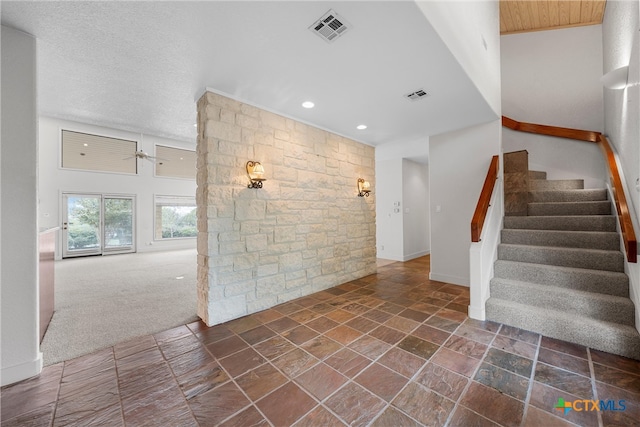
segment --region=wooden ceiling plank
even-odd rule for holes
[[[596,0],[593,5],[592,17],[591,21],[602,23],[604,15],[605,6],[606,4],[606,0]]]
[[[559,25],[567,25],[571,23],[570,16],[571,1],[561,0],[558,2],[559,16]]]
[[[563,25],[564,26],[559,25],[551,27],[544,27],[533,29],[524,30],[518,31],[513,31],[502,33],[500,35],[507,35],[525,33],[554,30],[569,28],[573,28],[601,24],[599,23],[581,23],[577,24],[573,24]]]
[[[589,0],[582,0],[581,3],[581,22],[585,23],[587,22],[591,22],[591,18],[593,9],[593,2]]]
[[[533,26],[532,19],[528,5],[528,1],[517,1],[519,12],[520,10],[520,15],[523,29],[530,29],[534,28]]]
[[[501,0],[499,4],[500,10],[500,29],[501,33],[512,31],[515,31],[515,27],[512,20],[510,13],[509,6],[505,0]]]
[[[532,24],[533,28],[541,28],[540,14],[539,11],[538,6],[538,2],[536,1],[528,1],[527,4],[529,12],[532,18]]]
[[[500,34],[507,34],[575,27],[589,25],[601,24],[606,6],[606,0],[500,0]]]
[[[544,0],[538,0],[537,3],[540,16],[540,20],[541,28],[545,28],[550,27],[549,12],[548,2]]]
[[[581,21],[581,1],[569,1],[570,7],[570,24],[579,24]]]
[[[520,31],[526,29],[523,27],[522,20],[520,14],[519,5],[517,1],[508,1],[507,4],[508,4],[515,31]]]
[[[559,12],[559,2],[556,0],[550,0],[548,1],[549,9],[549,22],[550,26],[556,26],[560,25]]]

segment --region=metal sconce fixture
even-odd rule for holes
[[[263,188],[263,181],[267,180],[261,176],[264,174],[264,168],[260,162],[254,161],[248,161],[246,164],[246,170],[251,184],[248,184],[248,188]]]
[[[358,178],[357,182],[358,192],[358,196],[361,197],[368,197],[370,193],[370,183],[361,178]]]

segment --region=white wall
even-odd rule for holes
[[[503,174],[501,171],[495,184],[492,196],[483,227],[479,242],[472,242],[469,250],[470,260],[470,303],[468,309],[468,316],[481,321],[486,319],[486,302],[490,296],[490,281],[494,275],[494,265],[497,258],[497,248],[500,242],[500,231],[503,227],[504,207]],[[500,161],[502,165],[502,155]]]
[[[39,350],[38,275],[37,166],[38,157],[36,87],[36,41],[32,36],[3,26],[1,40],[1,150],[0,174],[1,178],[1,268],[1,366],[0,383],[5,385],[39,374],[42,369],[42,355]]]
[[[500,48],[499,21],[499,1],[483,1],[415,1],[421,10],[483,96],[494,112],[499,116],[501,110],[500,87]]]
[[[640,85],[638,28],[639,24],[637,1],[616,1],[607,5],[603,27],[603,42],[605,46],[603,62],[603,74],[625,65],[629,65],[629,73],[628,80],[631,84],[624,90],[618,90],[604,89],[605,115],[605,132],[618,151],[625,173],[630,185],[634,184],[636,179],[640,176],[640,145],[637,140],[640,133],[639,127]],[[633,190],[631,199],[636,212],[640,211],[640,194]]]
[[[490,163],[492,156],[501,153],[500,137],[501,133],[501,121],[497,120],[490,123],[479,125],[456,131],[430,137],[429,164],[431,234],[431,279],[451,283],[470,286],[470,267],[469,248],[471,243],[470,224]]]
[[[602,86],[599,79],[602,75],[602,33],[600,25],[508,35],[501,36],[502,110],[502,114],[517,121],[596,131],[603,131],[603,109]]]
[[[136,226],[137,252],[157,250],[166,250],[196,247],[196,239],[154,240],[154,195],[190,196],[195,197],[196,184],[194,180],[154,177],[154,164],[145,160],[138,160],[139,174],[134,176],[122,174],[69,170],[60,168],[60,129],[64,129],[138,141],[138,148],[153,155],[156,144],[194,150],[195,143],[163,139],[162,138],[45,117],[41,117],[39,124],[40,151],[39,184],[39,219],[42,226],[60,226],[62,221],[62,192],[125,194],[136,195]],[[62,239],[59,231],[57,250],[57,258],[61,255]]]
[[[376,161],[376,185],[374,189],[376,197],[376,231],[377,257],[390,260],[403,261],[404,255],[403,230],[404,226],[403,222],[404,218],[401,210],[404,205],[402,198],[402,185],[403,177],[402,170],[403,162],[402,157],[390,160]]]
[[[375,149],[376,162],[394,159],[405,158],[421,163],[426,164],[428,163],[429,146],[429,140],[426,135],[424,138],[411,141],[407,141],[402,143],[398,143],[392,142],[376,146]]]
[[[403,218],[403,259],[407,260],[428,254],[430,250],[430,237],[429,196],[428,192],[429,186],[428,166],[408,159],[402,159],[402,176],[403,180],[402,191],[403,206],[401,210]]]
[[[429,177],[428,170],[429,140],[427,136],[423,139],[398,144],[390,143],[377,146],[375,150],[376,162],[376,226],[377,258],[405,261],[428,254],[430,250],[429,219]]]
[[[636,236],[640,235],[640,195],[634,184],[640,175],[639,142],[640,138],[640,50],[639,33],[640,19],[639,1],[608,1],[602,26],[603,40],[603,74],[625,65],[629,65],[628,85],[626,89],[620,90],[604,89],[605,121],[604,130],[617,151],[626,183],[627,199],[632,201],[630,207]],[[631,298],[636,306],[636,327],[640,332],[640,267],[637,263],[626,265],[631,284],[630,289]]]

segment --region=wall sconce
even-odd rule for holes
[[[370,183],[361,178],[358,178],[357,182],[358,192],[358,196],[361,197],[368,197],[370,193]]]
[[[254,161],[248,161],[246,164],[246,170],[251,184],[248,184],[248,188],[263,188],[263,181],[266,181],[266,179],[262,177],[264,173],[264,169],[260,162]]]
[[[627,86],[628,78],[628,65],[613,70],[607,73],[600,79],[604,87],[611,89],[623,89]]]

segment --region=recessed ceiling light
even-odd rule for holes
[[[197,127],[197,123],[194,123],[193,126],[196,127]]]
[[[88,144],[86,143],[84,143],[83,146],[88,147]]]
[[[359,125],[357,127],[358,130],[363,130],[367,128],[367,126],[363,124]]]
[[[309,109],[314,107],[316,105],[312,102],[310,101],[306,101],[302,103],[302,105],[303,107]]]

